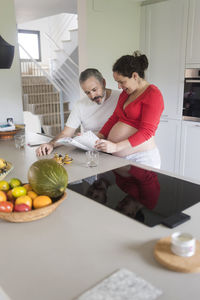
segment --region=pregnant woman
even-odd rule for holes
[[[132,161],[159,168],[161,163],[159,151],[156,145],[154,136],[164,107],[163,97],[159,89],[154,85],[147,82],[144,78],[144,72],[148,67],[148,58],[137,51],[130,55],[123,56],[116,61],[113,67],[113,76],[118,85],[123,91],[120,95],[115,111],[105,124],[98,134],[99,139],[96,144],[96,149],[118,156],[126,158]]]

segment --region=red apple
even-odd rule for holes
[[[30,206],[26,205],[28,204],[20,203],[22,204],[16,204],[14,207],[14,211],[17,212],[26,212],[31,210]]]

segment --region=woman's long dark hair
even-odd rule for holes
[[[125,55],[119,58],[114,64],[112,70],[114,72],[116,72],[122,75],[123,76],[131,78],[133,73],[134,72],[138,73],[138,75],[142,78],[144,78],[144,72],[148,67],[148,60],[146,56],[147,55],[142,54],[138,51],[136,51],[132,54],[134,55]]]

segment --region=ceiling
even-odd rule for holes
[[[25,0],[14,0],[15,4],[16,16],[17,24],[25,23],[26,22],[37,19],[62,13],[77,13],[77,0]]]

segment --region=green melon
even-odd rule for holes
[[[56,198],[61,196],[64,192],[67,186],[68,182],[68,175],[66,170],[63,166],[58,164],[55,160],[51,159],[42,159],[33,163],[30,167],[28,171],[28,180],[32,188],[37,194],[42,195],[46,195],[52,198]]]

